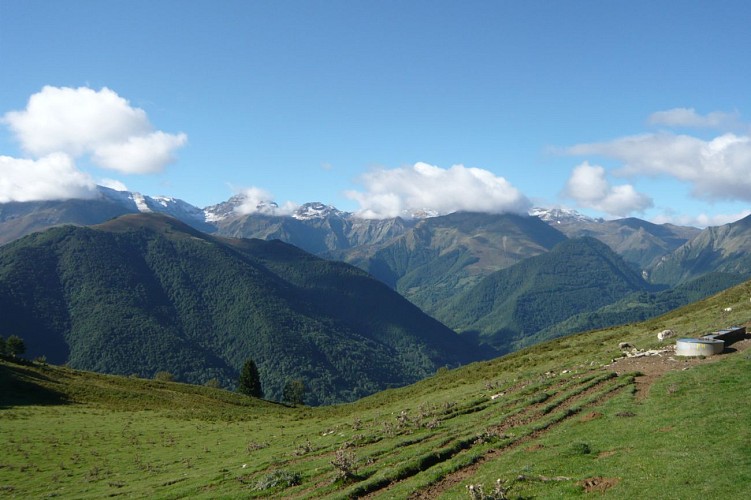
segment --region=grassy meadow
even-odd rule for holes
[[[74,371],[63,367],[0,361],[0,498],[99,498],[112,496],[162,498],[348,498],[368,495],[379,498],[575,498],[594,495],[612,498],[751,498],[751,350],[729,352],[701,365],[685,359],[675,359],[676,368],[657,379],[646,397],[636,397],[637,372],[616,374],[610,362],[621,354],[617,343],[627,341],[642,349],[660,347],[655,333],[669,327],[682,336],[695,336],[730,325],[751,323],[751,285],[747,283],[695,304],[644,323],[584,333],[548,342],[492,361],[440,372],[412,386],[385,391],[350,404],[325,407],[289,407],[208,387]]]

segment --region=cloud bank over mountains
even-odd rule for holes
[[[376,219],[403,216],[407,213],[423,210],[431,210],[443,214],[458,211],[471,211],[493,213],[503,213],[507,212],[526,213],[532,206],[531,202],[505,179],[486,170],[455,165],[447,169],[419,162],[410,167],[374,170],[363,175],[359,181],[366,187],[364,191],[351,190],[346,193],[347,197],[359,203],[361,209],[357,212],[360,217]]]
[[[4,156],[0,156],[0,203],[79,198],[84,199],[94,197],[96,184],[90,176],[78,170],[70,156],[62,153],[52,153],[38,160],[21,159]]]
[[[96,91],[87,87],[74,88],[45,86],[41,91],[31,96],[24,110],[6,112],[0,120],[11,132],[29,158],[2,157],[2,168],[0,172],[0,199],[8,201],[23,201],[88,197],[93,196],[95,182],[91,175],[76,168],[75,159],[85,158],[97,167],[125,174],[147,174],[159,172],[176,159],[174,152],[188,142],[185,133],[171,134],[154,129],[144,110],[130,106],[129,102],[108,88]],[[100,182],[125,187],[122,182],[110,179]],[[60,184],[54,188],[46,185],[53,183]]]

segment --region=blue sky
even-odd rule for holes
[[[655,221],[705,226],[729,222],[748,214],[751,207],[751,3],[740,1],[452,1],[74,1],[0,0],[0,201],[91,195],[94,182],[154,195],[164,194],[201,206],[218,203],[239,192],[253,199],[272,198],[284,207],[315,200],[373,217],[388,216],[410,209],[522,211],[531,206],[563,206],[606,218],[633,216]]]

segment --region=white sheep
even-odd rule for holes
[[[658,333],[657,336],[658,340],[663,341],[666,339],[674,336],[674,332],[670,329],[666,329]]]

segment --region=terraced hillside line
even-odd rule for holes
[[[458,404],[421,405],[418,409],[405,410],[397,414],[384,414],[369,420],[357,435],[323,445],[308,442],[276,464],[276,468],[294,470],[305,463],[319,471],[298,488],[286,491],[285,496],[292,498],[306,498],[312,496],[355,497],[384,493],[394,486],[426,473],[435,476],[430,480],[417,480],[416,488],[468,466],[493,449],[511,446],[516,442],[560,419],[569,417],[566,406],[581,400],[588,392],[602,386],[614,377],[613,373],[584,372],[563,376],[539,376],[506,388],[500,393],[473,398]],[[353,482],[347,486],[335,483],[337,472],[332,465],[340,448],[356,455],[359,468]],[[263,470],[258,470],[242,476],[249,484],[263,477]],[[424,425],[435,421],[435,427]],[[495,386],[486,389],[501,389]],[[339,428],[336,433],[346,429]]]
[[[367,457],[368,466],[360,471],[361,482],[356,486],[365,489],[377,489],[393,481],[394,477],[375,479],[374,475],[387,468],[399,470],[398,476],[409,475],[429,467],[437,454],[446,458],[472,446],[478,438],[478,432],[471,429],[484,429],[490,422],[511,418],[535,404],[549,400],[550,396],[592,379],[594,375],[583,376],[578,375],[569,377],[544,377],[507,386],[503,390],[504,397],[496,400],[489,396],[477,397],[459,404],[423,405],[415,412],[404,411],[395,418],[403,420],[397,427],[392,420],[371,419],[366,425],[359,442],[351,440],[343,445],[332,444],[314,449],[277,464],[284,467],[290,467],[303,462],[319,461],[326,464],[331,462],[341,445]],[[330,475],[322,474],[317,476],[317,488],[331,487],[334,476],[332,470]],[[389,430],[395,434],[389,437],[383,435],[384,430],[378,426],[379,422],[389,426]],[[424,422],[440,421],[440,428],[428,430]],[[388,448],[373,452],[368,446],[375,443]],[[294,493],[295,497],[309,495],[312,490],[306,489]],[[451,423],[461,416],[457,426]],[[405,461],[405,457],[418,457]],[[391,419],[394,415],[386,415]]]
[[[423,485],[417,483],[414,488],[422,490],[413,494],[415,498],[435,498],[433,488],[440,488],[441,491],[466,477],[466,471],[471,470],[490,456],[512,448],[536,438],[543,433],[581,411],[581,409],[613,396],[618,390],[634,382],[632,378],[618,380],[613,372],[599,376],[587,377],[585,383],[572,387],[560,394],[553,395],[552,401],[545,404],[551,397],[532,402],[514,414],[505,414],[502,422],[495,425],[485,426],[485,431],[480,433],[470,433],[464,438],[457,440],[453,449],[441,449],[429,456],[423,456],[410,468],[402,469],[399,477],[381,477],[378,481],[359,485],[347,492],[347,496],[354,497],[366,496],[371,497],[380,496],[423,473],[428,473],[437,466],[442,467],[433,473],[437,477]],[[517,435],[505,435],[510,430],[517,430]],[[492,441],[484,441],[483,435]]]

